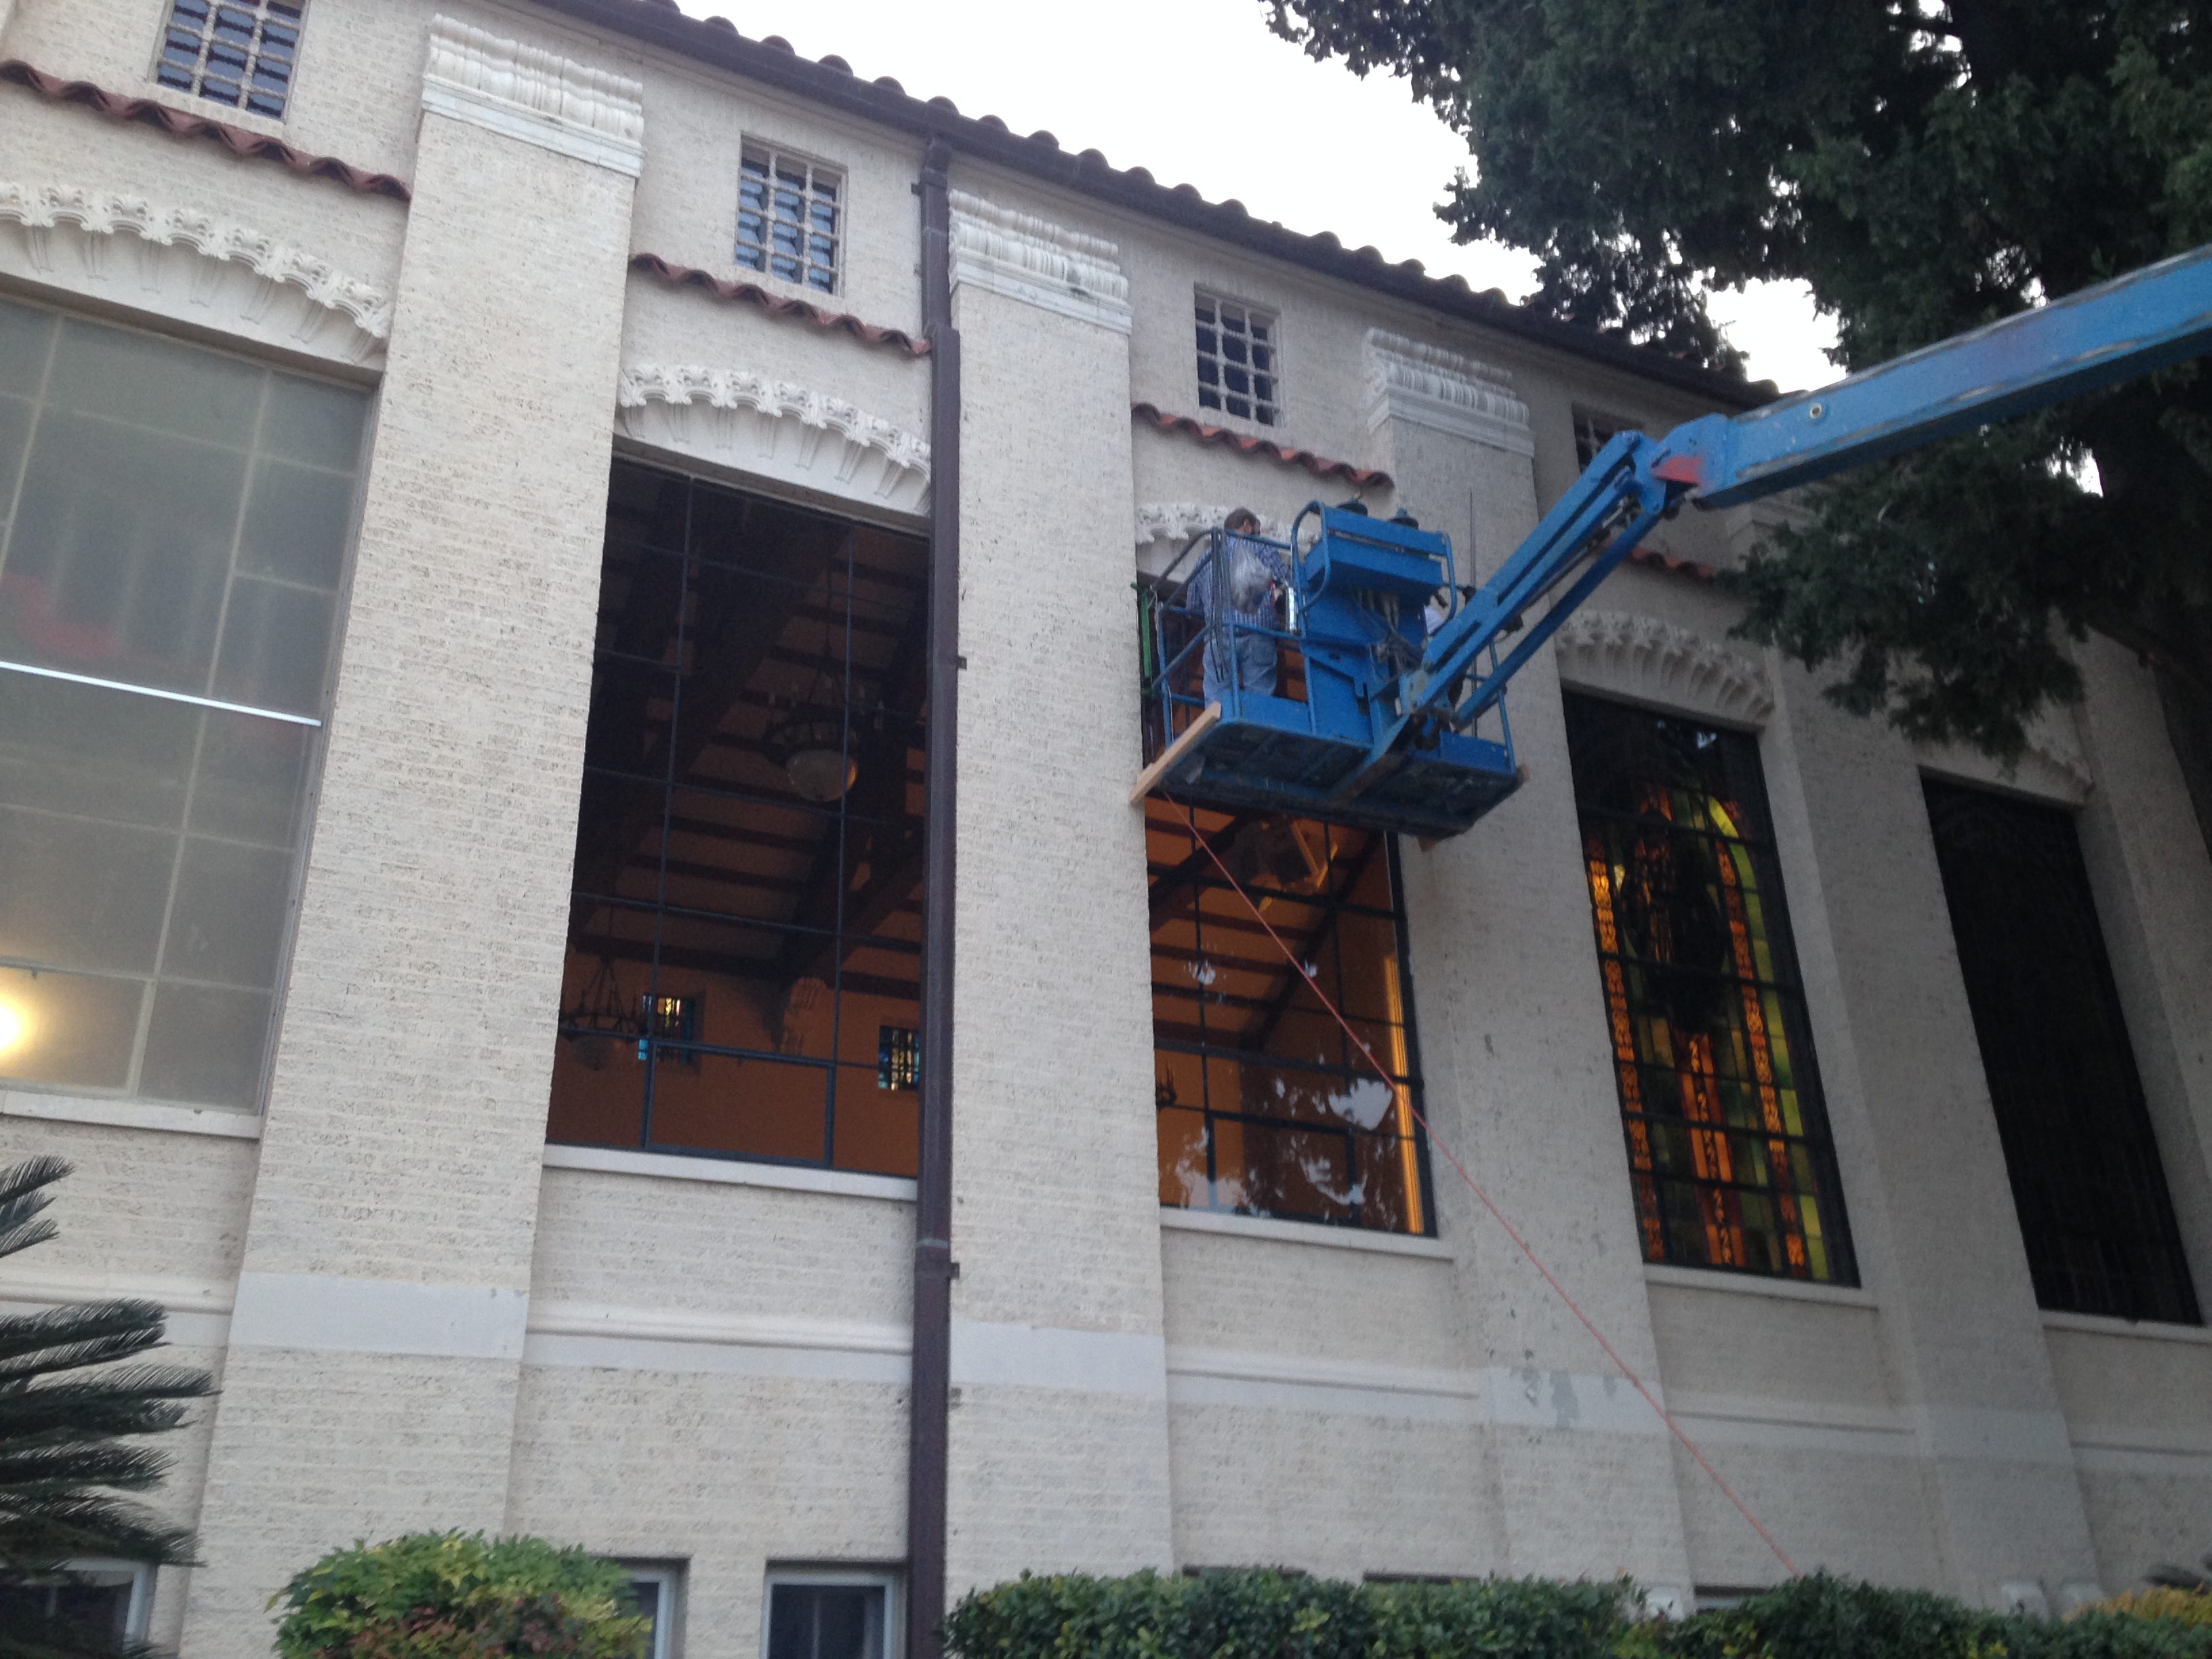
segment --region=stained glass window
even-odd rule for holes
[[[1585,875],[1590,891],[1602,989],[1644,1253],[1647,1261],[1836,1283],[1856,1280],[1813,1058],[1753,738],[1571,694],[1566,707]]]
[[[2063,811],[1931,780],[1924,786],[1954,938],[2038,1301],[2044,1309],[2189,1323],[2200,1322],[2197,1302],[2072,819]]]
[[[1155,1079],[1162,1204],[1415,1234],[1430,1232],[1425,1146],[1415,1118],[1419,1091],[1393,841],[1389,836],[1259,812],[1196,811],[1196,825],[1259,907],[1265,927],[1196,841],[1181,807],[1158,799],[1146,802],[1155,1024]],[[1268,934],[1269,927],[1289,945],[1390,1078],[1388,1084]]]

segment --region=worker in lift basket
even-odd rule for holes
[[[1258,538],[1259,522],[1252,510],[1240,507],[1227,515],[1218,543],[1194,574],[1190,595],[1206,618],[1206,637],[1203,656],[1204,696],[1208,703],[1222,702],[1228,687],[1272,695],[1277,681],[1278,642],[1271,632],[1278,627],[1278,604],[1290,585],[1290,574],[1273,546]],[[1230,624],[1236,625],[1232,648]]]

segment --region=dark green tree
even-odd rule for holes
[[[1316,57],[1398,73],[1468,141],[1475,164],[1438,210],[1462,240],[1494,236],[1540,257],[1537,309],[1738,371],[1704,303],[1707,290],[1759,279],[1801,279],[1838,323],[1842,365],[1855,369],[2212,240],[2212,9],[2198,0],[1850,0],[1800,6],[1756,0],[1268,0],[1274,29]],[[2212,373],[2187,366],[1898,461],[1863,470],[1820,491],[1815,520],[1754,562],[1741,580],[1749,633],[1810,664],[1840,663],[1836,699],[1861,714],[1885,710],[1909,735],[1964,738],[2008,757],[2039,705],[2080,695],[2064,641],[2097,629],[2156,666],[2166,721],[2212,846]],[[2101,496],[2072,482],[2083,459],[2094,458]]]
[[[94,1557],[177,1565],[193,1562],[193,1538],[125,1494],[158,1486],[170,1464],[168,1455],[136,1441],[178,1428],[189,1402],[215,1392],[210,1376],[198,1370],[131,1362],[164,1343],[165,1312],[151,1302],[118,1300],[0,1318],[0,1659],[80,1659],[143,1651],[79,1614],[69,1563]],[[13,1255],[55,1236],[46,1188],[71,1171],[64,1160],[42,1156],[0,1171],[0,1256]]]

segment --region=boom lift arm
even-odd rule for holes
[[[1199,700],[1174,693],[1166,667],[1153,678],[1169,732],[1185,734],[1146,774],[1173,796],[1436,835],[1462,831],[1515,787],[1510,745],[1476,739],[1475,724],[1499,704],[1512,678],[1661,520],[1686,503],[1716,507],[1750,501],[2212,350],[2212,246],[2206,246],[1904,356],[1829,386],[1735,416],[1705,415],[1656,438],[1630,431],[1615,435],[1492,577],[1455,608],[1448,588],[1434,590],[1450,612],[1431,634],[1401,623],[1388,653],[1346,650],[1384,592],[1389,616],[1404,617],[1421,571],[1450,568],[1447,538],[1316,506],[1321,533],[1295,560],[1296,631],[1277,635],[1304,651],[1309,706],[1230,688],[1216,719],[1188,720]],[[1153,659],[1171,662],[1170,641],[1155,633]]]

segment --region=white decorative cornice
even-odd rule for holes
[[[1133,328],[1127,281],[1119,262],[1120,250],[1114,242],[956,191],[951,195],[953,285],[967,284],[1126,333]]]
[[[826,494],[905,514],[921,514],[927,507],[931,449],[927,441],[845,401],[744,370],[640,363],[625,368],[618,381],[617,423],[619,432],[635,441]]]
[[[501,37],[442,14],[431,19],[422,99],[425,108],[636,178],[642,167],[642,88],[641,82]]]
[[[1141,504],[1136,511],[1135,539],[1139,547],[1156,542],[1171,543],[1177,550],[1192,537],[1204,531],[1219,527],[1233,507],[1188,502]],[[1290,527],[1280,520],[1260,517],[1259,533],[1270,540],[1287,541]]]
[[[1715,645],[1682,628],[1655,617],[1585,610],[1571,617],[1555,635],[1553,644],[1563,682],[1747,726],[1761,725],[1773,708],[1773,693],[1765,669],[1757,661]]]
[[[2084,755],[2071,709],[2047,704],[2024,728],[2025,747],[2017,759],[2008,764],[1963,743],[1916,744],[1917,756],[1927,769],[1969,783],[1988,785],[2076,806],[2087,800],[2094,786],[2094,775]]]
[[[1448,349],[1376,328],[1366,334],[1371,395],[1370,430],[1393,419],[1425,426],[1522,456],[1534,456],[1528,406],[1510,390],[1509,373]]]
[[[198,210],[157,205],[142,198],[63,185],[0,182],[0,271],[270,344],[364,365],[380,361],[390,331],[392,302],[385,292],[267,234]],[[120,252],[126,233],[135,251]]]

